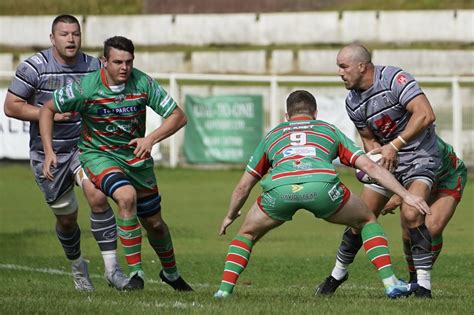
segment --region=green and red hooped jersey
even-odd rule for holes
[[[256,148],[247,165],[245,170],[260,180],[265,174],[269,173],[261,182],[263,191],[267,191],[277,186],[291,184],[317,181],[324,182],[335,182],[340,180],[332,161],[338,157],[342,164],[352,167],[359,156],[365,152],[333,125],[320,120],[305,120],[294,120],[280,124],[269,132]]]
[[[78,145],[82,152],[93,153],[100,153],[107,152],[124,167],[130,168],[154,166],[151,156],[139,160],[133,153],[135,147],[128,144],[130,140],[137,138],[144,137],[146,126],[146,106],[150,107],[163,118],[167,118],[173,111],[178,106],[168,92],[149,76],[137,69],[133,69],[130,77],[122,91],[118,92],[111,90],[106,81],[104,68],[83,77],[80,81],[65,86],[55,91],[53,95],[54,105],[58,112],[77,112],[81,114],[83,120],[80,139]]]

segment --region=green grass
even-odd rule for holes
[[[445,233],[445,246],[433,272],[434,300],[422,301],[411,298],[393,301],[386,299],[376,273],[363,254],[359,254],[351,268],[349,281],[341,287],[332,299],[313,297],[314,287],[330,273],[343,227],[329,224],[300,211],[293,220],[267,235],[254,249],[249,266],[240,278],[233,297],[224,301],[214,301],[212,295],[219,283],[228,244],[241,222],[241,217],[229,230],[227,235],[221,238],[217,234],[221,221],[226,212],[230,194],[242,171],[237,170],[224,171],[179,169],[156,169],[163,201],[163,214],[171,229],[179,266],[182,274],[194,286],[195,292],[188,294],[178,294],[158,281],[159,263],[148,245],[144,244],[143,258],[147,281],[144,292],[121,293],[107,287],[102,277],[103,269],[102,259],[89,229],[88,210],[83,199],[80,195],[80,222],[82,229],[82,254],[90,261],[89,268],[97,291],[87,294],[75,292],[69,273],[70,269],[54,233],[54,218],[45,204],[26,164],[0,164],[0,173],[0,314],[82,314],[86,313],[135,314],[166,314],[179,312],[206,314],[274,314],[339,314],[343,313],[366,314],[471,314],[474,307],[474,254],[472,248],[474,237],[471,226],[474,218],[472,209],[474,192],[473,180],[469,181],[464,198]],[[380,219],[390,239],[395,269],[400,276],[406,277],[402,254],[398,215],[393,215]],[[343,172],[343,181],[356,192],[361,188],[350,173]],[[125,267],[122,250],[118,249],[121,264]]]

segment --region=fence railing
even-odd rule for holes
[[[150,76],[156,79],[169,81],[169,93],[177,100],[182,99],[180,93],[180,86],[193,84],[191,82],[212,82],[212,86],[230,82],[241,83],[258,83],[259,85],[267,83],[270,95],[270,104],[274,105],[281,104],[281,107],[277,106],[270,106],[269,121],[270,126],[274,126],[279,123],[282,117],[279,113],[284,112],[284,103],[277,98],[279,86],[283,83],[288,84],[329,84],[340,83],[341,79],[336,76],[291,76],[269,75],[235,75],[213,74],[181,73],[149,73]],[[461,83],[474,83],[474,77],[448,77],[422,76],[416,78],[419,83],[449,84],[452,92],[452,144],[459,157],[463,157],[462,137],[463,123],[462,117],[463,113],[463,107],[460,87]],[[179,144],[176,136],[172,136],[169,140],[169,166],[176,167],[179,161]],[[7,80],[11,79],[14,73],[10,71],[0,71],[0,80]]]

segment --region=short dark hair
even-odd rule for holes
[[[52,26],[52,33],[54,33],[55,28],[58,23],[61,22],[69,24],[77,24],[79,27],[80,30],[80,24],[77,18],[71,15],[64,14],[66,15],[60,15],[56,17],[53,21]]]
[[[296,90],[289,95],[286,101],[286,107],[288,116],[291,117],[297,114],[302,114],[313,115],[317,109],[317,105],[315,97],[309,92],[305,90]]]
[[[104,43],[104,57],[107,58],[109,57],[109,53],[111,48],[114,48],[118,50],[126,51],[130,53],[134,56],[134,46],[132,41],[122,36],[113,36],[115,37],[108,38]]]

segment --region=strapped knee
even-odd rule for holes
[[[50,207],[55,215],[68,215],[73,213],[78,210],[78,206],[74,191],[72,187],[71,188],[65,192],[58,198],[54,201],[50,203],[49,204]]]
[[[155,193],[155,194],[141,198],[140,197],[137,201],[137,216],[140,217],[148,217],[153,215],[157,213],[161,210],[161,196],[157,193]]]
[[[123,173],[119,172],[113,172],[106,174],[103,178],[101,184],[101,189],[107,196],[112,197],[114,192],[119,188],[126,185],[131,185],[130,181]]]

